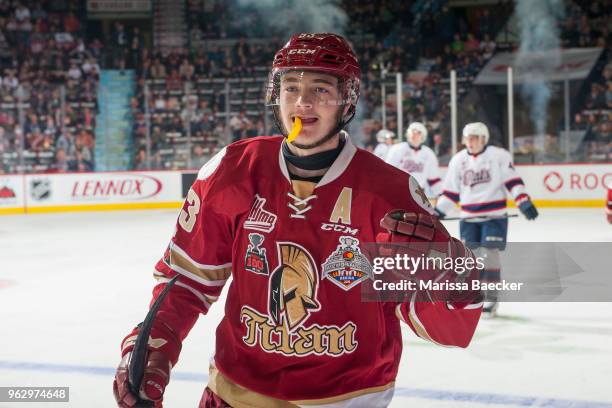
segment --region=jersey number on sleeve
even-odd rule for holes
[[[196,221],[196,217],[200,210],[200,200],[196,193],[191,188],[188,193],[186,201],[187,205],[186,209],[183,209],[179,215],[178,221],[180,226],[187,232],[191,233]]]

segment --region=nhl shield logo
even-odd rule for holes
[[[30,191],[31,197],[35,200],[39,201],[49,199],[51,195],[51,183],[49,179],[43,178],[45,179],[35,179],[31,180],[30,185]]]
[[[266,248],[259,248],[264,241],[264,237],[262,234],[254,233],[250,233],[248,236],[250,243],[247,248],[245,259],[245,270],[258,274],[267,275],[269,274],[269,269],[266,254]]]
[[[343,236],[339,238],[340,243],[337,247],[336,251],[329,256],[323,265],[323,277],[328,279],[341,288],[347,291],[372,276],[372,268],[366,256],[362,254],[358,246],[360,241],[350,236]]]

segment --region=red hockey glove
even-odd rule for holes
[[[113,388],[115,399],[120,408],[131,408],[137,406],[142,406],[143,402],[149,402],[150,407],[161,408],[164,391],[169,382],[171,368],[176,364],[181,348],[181,343],[177,335],[164,322],[160,322],[152,328],[147,347],[147,361],[140,389],[137,396],[132,393],[129,386],[128,379],[129,375],[128,370],[129,361],[139,329],[137,326],[122,342],[122,359],[116,372]]]
[[[439,283],[452,283],[456,288],[460,284],[467,283],[468,290],[454,289],[427,290],[427,297],[433,300],[441,300],[455,303],[459,307],[480,301],[482,297],[480,291],[471,290],[471,280],[477,279],[479,275],[476,259],[470,250],[463,245],[460,241],[450,235],[446,229],[435,216],[427,214],[420,214],[403,210],[393,210],[385,215],[380,224],[387,232],[377,234],[376,242],[383,245],[382,251],[385,256],[407,255],[414,258],[424,257],[444,258],[442,264],[446,266],[452,264],[453,268],[446,268],[432,267],[421,268],[412,276],[415,280],[423,282],[432,281]],[[395,244],[385,248],[385,244]],[[466,262],[471,266],[466,268]]]

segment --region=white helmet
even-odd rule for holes
[[[379,143],[383,143],[388,139],[392,139],[395,137],[395,133],[387,129],[382,129],[377,132],[376,137],[376,138]]]
[[[428,133],[427,129],[423,123],[419,122],[412,122],[406,131],[406,140],[409,140],[409,136],[413,131],[417,131],[421,133],[421,140],[418,145],[425,143],[427,139]]]
[[[471,135],[484,136],[484,145],[488,144],[489,140],[489,131],[487,127],[484,123],[480,122],[472,122],[474,123],[469,123],[463,128],[462,139],[464,143],[466,137]]]

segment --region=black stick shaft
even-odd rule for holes
[[[484,221],[497,219],[501,219],[518,217],[518,215],[516,214],[509,214],[511,215],[495,216],[484,216],[464,217],[466,218],[458,217],[451,217],[443,218],[442,221],[468,220],[481,219]]]
[[[138,396],[144,373],[146,361],[146,356],[148,341],[150,334],[158,309],[177,279],[179,275],[176,275],[168,282],[151,307],[147,314],[145,319],[141,325],[131,356],[128,366],[128,380],[131,391],[136,396]]]

